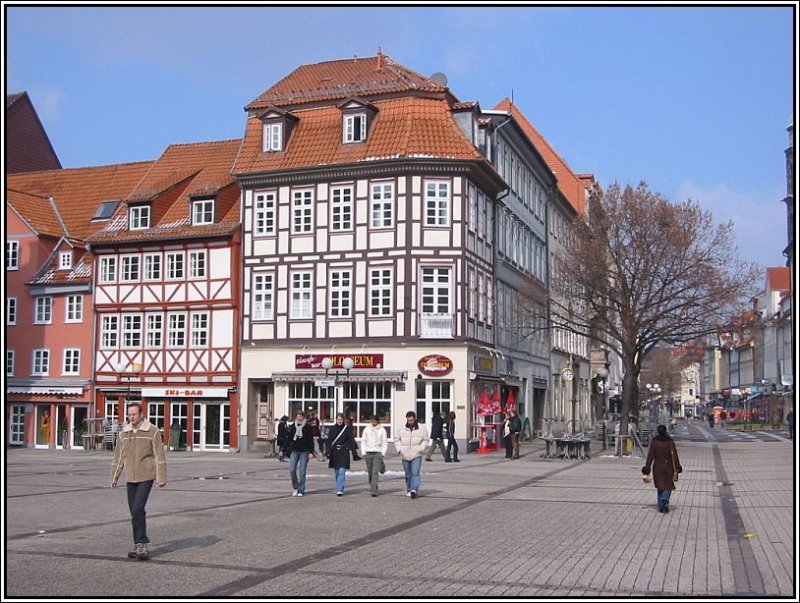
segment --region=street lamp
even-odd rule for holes
[[[600,393],[602,397],[603,420],[607,415],[607,407],[606,380],[609,374],[608,369],[604,367],[600,367],[596,372],[596,378],[599,379],[602,384]]]
[[[332,373],[334,378],[335,398],[335,413],[339,413],[339,396],[338,385],[342,374],[339,370]],[[345,370],[344,377],[348,378],[350,372],[353,368],[355,364],[354,360],[350,357],[344,357],[341,361],[341,368]],[[331,376],[331,370],[334,365],[334,360],[330,357],[324,357],[321,362],[321,365],[325,372],[326,377]]]
[[[119,363],[116,367],[116,371],[120,376],[120,378],[125,378],[127,382],[126,399],[125,397],[126,407],[127,411],[127,406],[130,400],[131,380],[134,376],[138,376],[142,371],[142,364],[138,363],[127,364]]]
[[[650,405],[649,411],[651,419],[653,415],[652,409],[653,403],[653,398],[658,395],[661,391],[661,386],[657,384],[653,384],[647,383],[646,388],[650,395],[650,402],[649,407]]]

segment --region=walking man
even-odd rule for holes
[[[116,488],[118,479],[124,467],[126,481],[128,502],[132,520],[133,536],[135,547],[127,556],[142,561],[149,559],[148,545],[149,541],[146,529],[146,505],[154,480],[160,488],[166,486],[166,462],[161,432],[157,427],[143,418],[140,403],[133,402],[128,404],[128,422],[119,434],[111,474],[111,488]]]
[[[431,429],[429,446],[425,452],[425,461],[432,461],[432,456],[438,446],[446,461],[447,457],[444,445],[443,427],[445,421],[446,413],[442,412],[433,416],[431,424]]]

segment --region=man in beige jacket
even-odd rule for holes
[[[146,505],[154,480],[160,488],[166,485],[166,462],[161,432],[157,427],[143,418],[140,403],[133,402],[128,405],[128,423],[119,434],[111,474],[111,488],[116,488],[118,479],[124,467],[127,486],[128,503],[132,519],[133,534],[135,549],[128,553],[128,557],[143,560],[150,559],[147,545],[149,541],[146,530]]]

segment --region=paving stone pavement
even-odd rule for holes
[[[149,598],[188,596],[204,598],[369,597],[505,597],[678,599],[747,597],[753,600],[796,599],[794,443],[779,434],[740,442],[703,438],[705,427],[681,427],[676,438],[684,470],[667,516],[656,511],[655,488],[641,481],[642,457],[614,458],[593,441],[590,461],[542,459],[542,442],[523,443],[521,460],[505,460],[502,452],[462,455],[462,463],[423,462],[421,497],[407,498],[399,457],[389,457],[379,498],[370,497],[363,462],[353,462],[344,497],[335,497],[333,473],[324,463],[310,461],[307,496],[292,498],[287,464],[251,454],[207,454],[168,452],[168,486],[153,490],[147,509],[152,559],[146,563],[127,559],[132,534],[124,487],[112,491],[108,485],[111,452],[5,449],[5,597],[28,599],[55,596]]]

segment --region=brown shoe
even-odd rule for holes
[[[127,557],[131,559],[135,559],[137,558],[140,551],[140,544],[136,543],[133,549],[127,553]]]
[[[138,552],[137,553],[137,560],[142,561],[148,560],[150,556],[148,549],[147,544],[141,543],[137,545]]]

